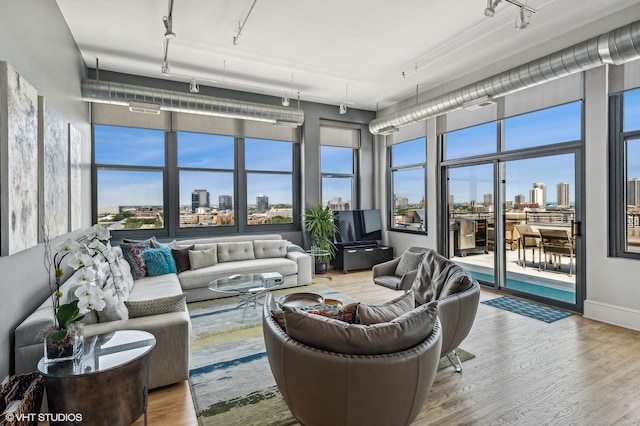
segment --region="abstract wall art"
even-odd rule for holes
[[[52,239],[67,233],[69,228],[69,156],[68,123],[61,114],[40,96],[38,99],[39,115],[39,177],[40,181],[39,192],[39,198],[40,242],[46,238]]]
[[[69,195],[70,231],[74,231],[81,228],[81,141],[81,133],[73,125],[69,123]]]
[[[0,215],[1,231],[0,236],[1,246],[0,255],[10,255],[34,247],[38,242],[38,101],[36,89],[28,82],[7,62],[0,62]]]

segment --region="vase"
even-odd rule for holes
[[[77,324],[73,323],[66,330],[55,327],[50,328],[45,334],[44,339],[44,357],[46,363],[50,363],[74,360],[80,358],[83,354],[83,328],[82,324]]]

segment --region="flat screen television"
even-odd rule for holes
[[[380,211],[381,210],[374,209],[370,210],[361,210],[361,233],[358,240],[370,241],[377,240],[382,240],[382,223]]]
[[[339,211],[335,213],[335,217],[334,222],[338,229],[338,231],[335,236],[335,243],[349,243],[358,242],[357,238],[356,223],[355,223],[353,211]]]

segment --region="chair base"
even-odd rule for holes
[[[454,368],[456,372],[461,373],[463,368],[462,363],[456,351],[455,350],[450,353],[446,355],[447,358]],[[452,354],[455,359],[456,360],[452,359]]]

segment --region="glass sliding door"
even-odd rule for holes
[[[503,287],[516,291],[572,304],[576,304],[576,277],[578,266],[576,255],[576,167],[576,155],[571,153],[522,159],[504,162],[505,222],[505,233],[508,243],[505,249],[505,259],[506,279]]]
[[[476,279],[485,283],[494,283],[495,252],[494,187],[494,168],[493,163],[459,167],[452,167],[447,170],[448,204],[448,239],[449,257],[457,262]]]

